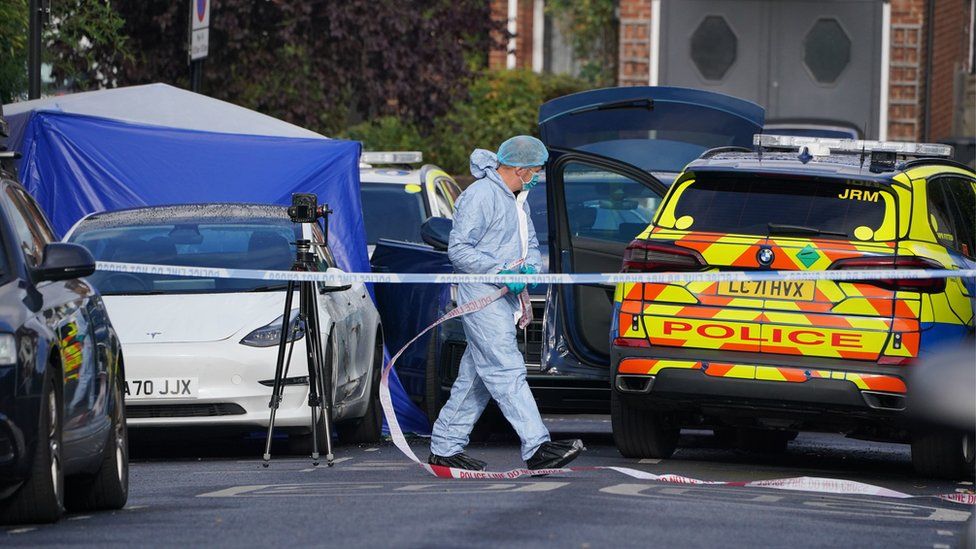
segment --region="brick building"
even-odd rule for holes
[[[752,100],[766,107],[769,119],[828,119],[854,124],[869,138],[933,141],[976,134],[976,76],[974,72],[974,0],[619,0],[619,32],[618,85],[673,85],[710,89]],[[549,72],[573,72],[572,53],[544,13],[544,0],[491,0],[495,18],[508,21],[509,37],[504,48],[489,53],[492,68],[526,68]]]

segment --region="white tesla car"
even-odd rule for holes
[[[125,351],[126,409],[130,428],[183,426],[266,427],[285,298],[286,282],[97,272],[88,279],[100,290]],[[210,267],[288,270],[296,258],[296,239],[311,240],[319,270],[337,269],[317,224],[292,224],[284,206],[228,204],[206,204],[139,208],[90,215],[79,221],[64,239],[87,247],[97,260]],[[276,423],[300,439],[311,432],[305,345],[306,337],[320,337],[332,375],[334,417],[341,441],[365,442],[380,439],[382,415],[378,400],[378,383],[382,359],[382,333],[378,313],[363,283],[337,287],[317,286],[321,334],[306,334],[298,321],[298,298],[296,290],[291,317],[290,340],[295,342]]]

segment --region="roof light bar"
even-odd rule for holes
[[[368,164],[410,164],[419,163],[423,161],[422,151],[371,151],[361,153],[360,162]]]
[[[825,147],[832,152],[856,153],[887,152],[907,156],[918,156],[948,158],[953,157],[953,146],[941,144],[846,139],[756,134],[753,140],[753,144],[760,147],[772,149],[794,149],[798,150],[802,147],[808,147],[812,150],[822,151]]]

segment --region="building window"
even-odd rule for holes
[[[816,81],[825,84],[830,84],[835,82],[849,63],[851,58],[851,40],[836,19],[826,18],[817,21],[807,34],[804,43],[804,62]]]
[[[703,19],[691,36],[691,58],[704,79],[716,81],[722,80],[735,61],[737,53],[737,37],[724,18],[716,15],[710,15]]]

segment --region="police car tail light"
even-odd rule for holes
[[[941,265],[935,262],[924,258],[913,256],[881,256],[877,257],[864,257],[843,259],[835,261],[829,268],[833,270],[881,270],[904,269],[908,270],[943,269]],[[910,291],[926,293],[938,293],[945,290],[946,284],[945,278],[902,279],[882,279],[855,280],[850,282],[870,284],[894,291]]]
[[[622,272],[669,272],[698,271],[704,269],[706,264],[700,253],[695,250],[669,244],[638,239],[631,242],[624,252],[622,268]]]

